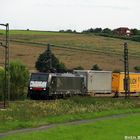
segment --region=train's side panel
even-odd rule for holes
[[[137,79],[137,92],[139,92],[140,94],[140,74],[138,74]]]
[[[82,75],[84,77],[84,81],[85,93],[88,94],[89,94],[89,91],[92,91],[93,87],[88,83],[88,74],[90,70],[74,70],[74,73],[77,74]]]
[[[94,74],[92,73],[87,73],[87,89],[89,93],[92,92],[93,92],[94,88],[93,83],[94,85]]]
[[[124,89],[124,74],[119,73],[121,74],[120,75],[119,78],[120,76],[119,81],[119,89],[118,89],[120,93],[124,93],[125,92]]]
[[[78,74],[83,76],[84,78],[84,83],[85,87],[88,87],[88,81],[87,83],[88,78],[87,80],[88,74],[87,72],[82,72],[82,70],[74,70],[75,71],[73,72],[77,74],[78,72]]]
[[[112,76],[112,91],[115,92],[119,90],[119,85],[120,81],[119,83],[120,75],[119,73],[113,73]]]
[[[84,94],[83,92],[84,82],[84,78],[82,77],[63,77],[59,76],[61,77],[57,76],[59,77],[52,77],[52,81],[51,85],[50,89],[51,87],[51,93],[49,94]]]
[[[124,93],[125,92],[124,89],[124,73],[117,73],[119,74],[113,73],[112,78],[112,89],[114,92],[117,91],[120,93]],[[140,92],[140,73],[130,73],[129,77],[130,75],[130,92],[132,93],[136,93]]]
[[[138,73],[132,73],[134,74],[130,74],[130,92],[140,92],[140,74]]]
[[[89,76],[90,76],[92,77],[87,79],[89,80],[88,83],[91,84],[92,88],[92,92],[97,93],[111,93],[112,91],[112,72],[108,71],[95,71],[90,73],[89,72]]]

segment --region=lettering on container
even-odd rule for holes
[[[131,79],[130,80],[130,84],[136,84],[137,83],[137,79],[133,79],[135,78]]]

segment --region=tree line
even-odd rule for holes
[[[117,34],[116,30],[118,29],[103,28],[105,29],[99,28],[92,28],[82,31],[82,33],[102,33],[111,34],[109,35]],[[135,28],[134,29],[130,29],[130,30],[133,36],[134,35],[140,35],[140,30],[139,30]]]
[[[101,28],[91,28],[84,30],[81,32],[79,33],[83,34],[92,34],[100,36],[109,37],[122,39],[135,41],[140,42],[140,30],[136,29],[137,28],[130,29],[131,35],[132,36],[127,36],[119,35],[117,31],[117,29],[103,28],[105,29]],[[61,30],[58,32],[69,33],[78,33],[76,30],[73,30],[69,29],[67,30]]]
[[[117,33],[116,34],[116,29],[104,28],[99,28],[101,27],[97,28],[99,27],[95,28],[90,28],[82,31],[81,33],[103,33],[112,35],[116,35]],[[130,29],[130,30],[133,36],[134,35],[140,35],[140,30],[136,29],[138,28],[132,28],[134,29]],[[59,30],[59,32],[70,33],[77,33],[77,31],[75,30],[68,29],[66,30]]]

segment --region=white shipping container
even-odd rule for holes
[[[112,72],[110,71],[102,71],[86,70],[74,70],[74,73],[76,73],[80,75],[83,75],[84,77],[84,81],[87,92],[88,93],[111,93],[112,91]]]

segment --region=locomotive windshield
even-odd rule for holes
[[[48,78],[49,74],[45,74],[33,73],[31,76],[31,81],[48,81]]]

